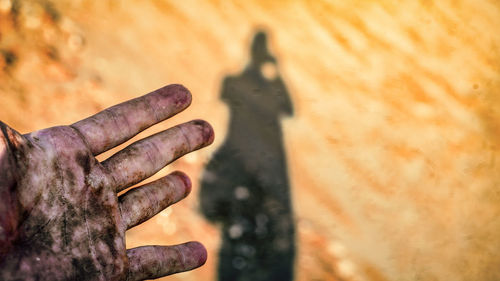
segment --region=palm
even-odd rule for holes
[[[202,265],[206,256],[203,247],[196,243],[190,243],[169,247],[151,246],[126,250],[124,237],[126,230],[146,220],[169,205],[185,197],[190,189],[189,179],[179,171],[117,197],[118,192],[148,177],[181,155],[209,144],[213,139],[213,134],[209,125],[202,121],[194,121],[180,125],[135,143],[100,164],[94,156],[125,141],[145,128],[180,111],[190,104],[190,94],[181,86],[169,86],[140,98],[111,108],[96,115],[69,126],[56,127],[34,132],[23,136],[1,123],[4,143],[0,143],[0,167],[4,174],[0,186],[0,205],[5,206],[6,212],[0,213],[0,276],[4,279],[26,278],[60,280],[76,279],[97,280],[113,280],[154,278]]]

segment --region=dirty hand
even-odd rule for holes
[[[206,261],[206,250],[200,243],[192,242],[174,246],[148,246],[125,250],[125,231],[147,220],[168,206],[182,199],[190,192],[191,186],[189,178],[181,172],[175,172],[160,179],[131,190],[118,197],[117,193],[149,177],[180,156],[210,144],[214,137],[212,128],[204,121],[196,120],[176,126],[134,143],[102,162],[98,162],[95,156],[124,142],[148,127],[172,116],[189,106],[191,99],[190,91],[179,85],[170,85],[144,96],[112,107],[72,125],[49,128],[22,135],[0,121],[0,280],[137,280],[150,279],[188,270],[201,266]]]

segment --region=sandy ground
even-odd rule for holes
[[[211,147],[183,158],[159,173],[157,177],[175,169],[185,170],[195,182],[192,196],[128,233],[128,247],[149,244],[174,244],[189,240],[201,240],[210,251],[207,265],[198,270],[173,276],[167,280],[216,280],[217,250],[219,242],[219,229],[205,221],[198,211],[197,192],[201,169],[224,139],[229,118],[227,107],[218,99],[222,80],[226,75],[239,73],[248,61],[249,45],[257,29],[268,31],[272,53],[278,58],[280,72],[291,95],[296,115],[283,121],[298,236],[295,280],[500,280],[500,220],[499,164],[500,86],[500,3],[496,1],[336,1],[122,1],[0,1],[0,119],[22,132],[73,122],[114,104],[148,92],[169,83],[182,83],[193,92],[193,105],[184,113],[146,132],[143,136],[193,118],[203,118],[212,123],[216,131],[216,141]]]

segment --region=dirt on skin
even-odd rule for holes
[[[205,2],[177,1],[136,2],[128,1],[24,1],[0,0],[0,119],[22,133],[60,124],[70,124],[114,104],[143,94],[169,83],[182,83],[193,93],[193,103],[187,111],[139,136],[150,134],[190,119],[203,118],[213,124],[217,137],[212,147],[180,159],[152,179],[158,178],[174,170],[182,170],[191,177],[193,184],[191,196],[127,233],[127,248],[148,244],[175,244],[197,239],[208,247],[208,263],[200,269],[167,278],[171,280],[216,280],[220,228],[207,222],[199,213],[197,197],[201,172],[211,155],[224,142],[230,111],[219,99],[223,77],[241,72],[249,60],[250,43],[257,30],[266,29],[271,50],[277,58],[279,71],[289,91],[295,111],[294,117],[282,121],[297,228],[296,280],[498,280],[500,237],[499,153],[500,101],[497,94],[500,89],[500,4],[495,1],[410,1],[406,2],[288,1]]]

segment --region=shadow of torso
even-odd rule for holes
[[[223,233],[219,264],[219,280],[293,280],[293,263],[295,250],[293,216],[287,171],[286,158],[280,121],[280,116],[292,113],[292,106],[285,86],[280,77],[268,79],[261,74],[262,61],[258,62],[253,61],[240,76],[226,78],[223,83],[221,99],[229,105],[231,116],[228,134],[224,143],[211,159],[204,172],[201,188],[200,199],[202,211],[208,219],[221,224]]]

